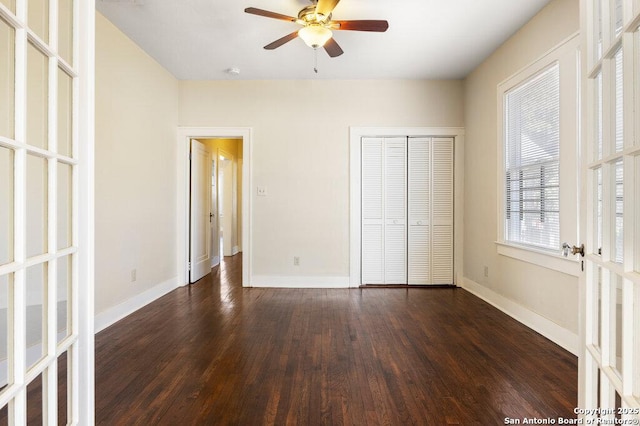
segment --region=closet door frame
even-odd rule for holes
[[[358,287],[362,285],[361,268],[361,164],[361,138],[366,137],[375,137],[388,138],[402,136],[412,137],[447,138],[453,138],[454,142],[454,207],[462,206],[463,200],[463,187],[464,177],[463,173],[464,153],[464,128],[456,127],[350,127],[350,283],[350,287]],[[454,252],[453,279],[456,286],[460,280],[458,274],[463,272],[463,217],[461,208],[454,208]]]

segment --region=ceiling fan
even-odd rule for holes
[[[384,20],[332,20],[332,13],[340,0],[311,0],[313,4],[304,8],[299,11],[297,18],[261,9],[250,7],[245,9],[246,13],[293,22],[303,26],[300,30],[291,33],[265,46],[264,49],[271,50],[275,49],[294,39],[299,36],[310,47],[316,49],[323,47],[330,57],[337,57],[344,53],[342,49],[333,38],[332,30],[344,30],[378,32],[385,32],[388,28],[388,22]]]

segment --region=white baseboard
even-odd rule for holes
[[[269,276],[265,275],[261,276],[253,276],[251,280],[251,287],[293,288],[349,288],[349,276]]]
[[[220,264],[220,256],[213,256],[211,260],[211,266],[212,268]]]
[[[239,253],[239,251],[240,251],[238,246],[237,245],[232,247],[232,255],[235,255]]]
[[[542,316],[511,300],[465,277],[461,281],[462,287],[473,294],[502,311],[508,315],[552,341],[578,357],[579,338],[578,335],[564,328]]]
[[[95,316],[95,333],[98,333],[121,319],[177,288],[178,277],[174,277],[151,288],[107,310],[100,313]]]

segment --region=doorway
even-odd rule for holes
[[[178,128],[178,186],[176,224],[178,237],[177,266],[179,276],[183,277],[181,285],[189,284],[189,266],[190,222],[189,218],[190,192],[190,169],[189,164],[190,140],[195,139],[201,141],[226,141],[227,145],[216,147],[211,156],[211,211],[212,217],[211,236],[207,239],[212,242],[211,253],[211,265],[219,264],[223,253],[219,245],[220,237],[219,216],[220,206],[218,194],[220,186],[217,176],[220,172],[221,164],[218,154],[219,150],[227,153],[227,157],[233,157],[231,177],[235,174],[236,214],[232,216],[232,226],[236,231],[231,247],[231,253],[236,254],[242,251],[242,286],[251,286],[251,235],[250,231],[251,205],[250,189],[251,185],[251,148],[252,132],[250,128]]]

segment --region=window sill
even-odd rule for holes
[[[580,275],[580,268],[578,259],[562,257],[560,254],[555,254],[533,248],[515,245],[503,242],[496,241],[497,250],[498,254],[516,259],[549,269],[577,277]]]

